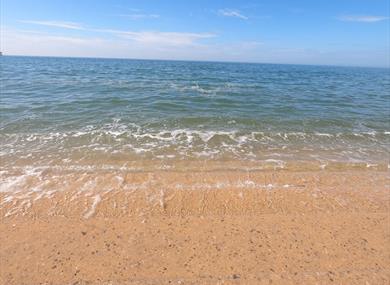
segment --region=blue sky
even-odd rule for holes
[[[389,48],[390,19],[389,21],[390,0],[238,0],[234,1],[178,0],[140,0],[136,1],[124,0],[99,1],[95,0],[1,0],[1,38],[0,47],[4,54],[27,55],[72,56],[164,59],[201,60],[342,65],[375,66],[390,67]]]

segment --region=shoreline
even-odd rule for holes
[[[7,192],[1,192],[0,233],[1,284],[255,284],[296,284],[309,283],[386,284],[390,281],[389,251],[389,171],[350,169],[342,171],[286,171],[282,170],[177,172],[173,171],[123,172],[121,176],[112,171],[66,174],[46,172],[39,178],[47,183],[39,189],[28,188],[37,181],[29,180],[25,190],[14,194],[12,200]]]

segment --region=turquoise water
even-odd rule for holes
[[[170,61],[21,57],[1,56],[0,153],[3,164],[11,165],[34,162],[39,165],[55,164],[60,161],[77,163],[89,161],[104,163],[109,161],[211,159],[220,160],[279,161],[293,160],[388,163],[390,139],[390,69],[258,64]]]

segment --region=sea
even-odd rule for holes
[[[15,168],[104,169],[148,166],[171,167],[177,163],[182,166],[192,162],[212,163],[217,162],[221,165],[238,162],[256,167],[286,168],[300,164],[324,170],[329,164],[350,167],[389,167],[390,127],[390,69],[375,68],[241,63],[150,60],[41,57],[1,56],[0,60],[0,159],[2,172]]]

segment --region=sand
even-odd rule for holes
[[[389,179],[388,170],[351,170],[295,171],[271,170],[241,171],[237,170],[122,172],[59,173],[47,171],[38,178],[28,178],[18,191],[0,192],[0,263],[0,284],[7,284],[390,284],[390,246]]]

